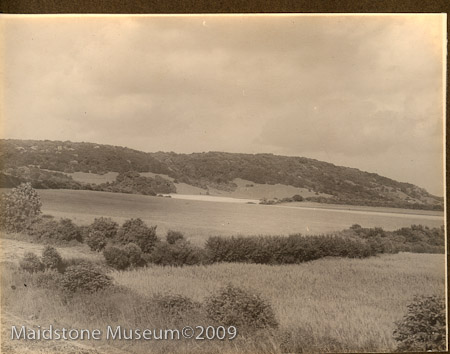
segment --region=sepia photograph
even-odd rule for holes
[[[447,14],[341,14],[57,15],[0,15],[0,233],[1,353],[117,354],[122,353],[347,353],[444,352],[448,349],[445,156],[447,41]]]

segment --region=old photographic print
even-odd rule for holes
[[[0,178],[1,213],[1,353],[308,353],[445,351],[447,347],[445,186],[444,182],[446,35],[446,14],[319,14],[249,15],[39,15],[2,15]]]

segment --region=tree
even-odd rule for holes
[[[125,245],[129,243],[134,243],[138,245],[144,253],[149,253],[152,251],[157,240],[156,230],[156,226],[149,227],[139,218],[133,219],[126,220],[118,231],[117,236],[117,241],[122,244]]]
[[[6,194],[2,199],[0,222],[0,226],[8,232],[19,232],[25,229],[41,212],[42,203],[38,194],[32,187],[30,183],[21,183],[18,187],[13,189],[10,193]]]
[[[398,351],[445,351],[446,335],[446,327],[445,302],[443,298],[436,296],[417,296],[412,303],[409,304],[407,313],[402,320],[396,323],[397,327],[394,332],[394,338],[398,343]]]

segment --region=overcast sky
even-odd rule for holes
[[[82,141],[125,146],[145,151],[168,151],[183,152],[220,151],[256,153],[261,152],[309,157],[377,173],[401,181],[414,183],[438,195],[443,195],[443,59],[446,15],[368,16],[298,16],[75,17],[3,17],[4,48],[4,136],[8,138]]]

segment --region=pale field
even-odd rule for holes
[[[316,196],[315,192],[309,190],[305,188],[299,188],[291,186],[279,184],[272,185],[255,183],[244,179],[237,178],[232,181],[237,185],[235,191],[225,191],[213,188],[208,189],[209,195],[230,197],[234,198],[257,199],[267,198],[267,199],[291,197],[296,194],[298,194],[304,197]],[[77,172],[73,173],[66,173],[76,181],[83,183],[92,183],[97,184],[109,182],[113,182],[118,174],[117,172],[109,172],[102,175],[92,173]],[[205,195],[208,190],[201,188],[182,183],[174,183],[178,194],[182,194]],[[158,174],[150,172],[140,172],[140,176],[151,177],[159,176],[168,180],[173,181],[175,179],[163,174]],[[319,193],[320,196],[329,196],[329,194]]]
[[[299,265],[276,266],[247,264],[220,264],[208,266],[196,266],[180,268],[168,267],[152,267],[124,272],[114,271],[112,275],[118,284],[126,286],[143,295],[167,292],[184,295],[196,300],[201,301],[219,288],[229,283],[258,292],[272,304],[282,329],[301,329],[313,336],[312,340],[320,342],[320,338],[330,337],[341,343],[348,343],[350,349],[373,348],[383,351],[394,350],[395,344],[392,335],[395,326],[394,322],[400,320],[405,313],[407,304],[411,301],[414,295],[444,295],[445,281],[444,255],[402,253],[394,255],[384,255],[367,259],[323,259]]]
[[[40,256],[46,245],[36,243],[32,243],[25,241],[6,238],[0,238],[0,262],[18,262],[23,257],[25,253],[30,252]],[[55,247],[64,259],[81,258],[96,262],[104,261],[101,253],[94,252],[85,244],[81,244],[76,246],[62,247],[55,246]],[[8,237],[15,237],[12,235],[8,235]]]
[[[386,230],[392,230],[416,224],[421,224],[431,227],[440,227],[444,222],[443,212],[413,211],[418,214],[412,214],[410,210],[395,209],[395,213],[379,208],[355,210],[353,206],[351,211],[334,208],[327,209],[314,207],[308,208],[292,207],[283,205],[275,206],[252,204],[240,204],[156,197],[116,193],[66,190],[37,190],[42,200],[42,211],[53,216],[70,218],[77,224],[84,225],[92,223],[94,219],[103,216],[112,218],[119,223],[131,218],[141,218],[149,225],[158,225],[157,232],[162,237],[169,229],[182,231],[192,242],[201,245],[209,236],[220,235],[286,235],[294,233],[311,234],[331,233],[345,229],[356,223],[364,227],[382,227]]]

